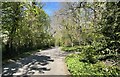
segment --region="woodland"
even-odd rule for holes
[[[67,2],[61,3],[63,7],[55,13],[52,21],[50,16],[46,14],[42,7],[44,6],[42,3],[38,2],[2,2],[0,4],[2,10],[1,17],[1,22],[0,26],[1,26],[2,53],[2,60],[5,61],[12,58],[15,58],[22,54],[31,54],[33,50],[42,49],[47,49],[52,47],[59,46],[63,52],[71,52],[73,53],[67,56],[66,55],[65,61],[67,65],[68,69],[73,76],[86,75],[89,75],[93,77],[92,75],[97,75],[99,76],[104,75],[105,77],[111,75],[115,77],[120,75],[120,1],[116,2]],[[51,21],[54,22],[54,26],[55,26],[58,27],[51,31]]]

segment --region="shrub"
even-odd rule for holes
[[[68,56],[67,56],[65,60],[66,60],[67,65],[70,72],[73,76],[80,75],[88,75],[93,77],[95,75],[101,76],[102,75],[106,76],[110,75],[115,76],[120,75],[120,71],[117,67],[113,67],[105,65],[102,61],[97,62],[94,64],[92,64],[88,62],[85,62],[79,61],[83,59],[82,57],[83,55],[72,54]]]

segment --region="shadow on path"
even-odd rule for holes
[[[17,75],[28,75],[26,74],[30,75],[34,74],[37,70],[39,74],[40,73],[44,73],[44,71],[51,71],[49,70],[51,69],[44,66],[50,63],[48,62],[52,62],[55,60],[52,60],[50,56],[40,55],[41,54],[37,55],[32,55],[28,57],[24,58],[22,58],[18,61],[12,61],[11,63],[3,65],[2,67],[3,69],[2,68],[3,72],[2,77],[7,76],[9,77],[14,74],[14,76],[17,71]]]

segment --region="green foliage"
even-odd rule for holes
[[[32,6],[28,1],[27,3],[17,2],[3,2],[1,3],[2,15],[1,14],[2,22],[2,40],[3,38],[2,43],[3,49],[2,53],[3,55],[3,59],[13,57],[20,54],[25,52],[26,51],[41,48],[47,48],[54,44],[54,40],[49,31],[50,25],[50,21],[49,17],[44,11],[41,6],[41,4],[38,6],[32,2]]]
[[[83,60],[85,60],[90,63],[94,63],[93,64],[97,62],[98,61],[94,58],[95,52],[95,50],[93,46],[85,46],[84,49],[83,49],[81,54],[84,54],[85,55]]]
[[[108,49],[113,51],[113,53],[115,53],[119,51],[120,47],[119,48],[120,42],[119,43],[120,39],[120,35],[119,37],[120,31],[119,25],[120,23],[120,18],[119,20],[120,14],[120,10],[119,12],[120,7],[120,5],[119,7],[120,2],[107,2],[106,4],[106,8],[102,15],[102,23],[101,21],[102,25],[101,31],[104,36],[105,36],[106,41],[108,48],[107,46]]]
[[[95,2],[91,3],[87,2],[71,3],[66,3],[69,5],[63,9],[62,8],[59,12],[64,16],[61,16],[57,17],[58,22],[59,21],[61,29],[59,29],[58,34],[56,31],[56,39],[53,38],[49,32],[50,26],[50,19],[48,15],[43,10],[41,5],[37,6],[36,6],[34,2],[30,4],[31,3],[10,2],[2,2],[1,4],[2,14],[1,16],[2,20],[1,24],[2,28],[2,37],[3,39],[2,44],[3,54],[3,58],[16,56],[24,52],[23,50],[28,50],[40,48],[47,48],[53,45],[55,40],[57,44],[63,46],[62,49],[63,51],[72,52],[80,52],[80,55],[78,55],[74,54],[67,57],[66,60],[69,69],[73,76],[74,75],[103,75],[107,76],[108,75],[112,75],[112,76],[120,74],[120,70],[115,66],[111,67],[112,66],[108,66],[101,61],[99,60],[106,60],[114,58],[119,58],[115,56],[118,56],[120,49],[120,1],[117,2]]]
[[[111,60],[111,59],[117,62],[120,60],[118,55],[117,57],[115,54],[101,55],[97,54],[95,50],[95,47],[93,46],[87,45],[89,46],[79,46],[79,48],[81,48],[81,53],[79,54],[71,54],[66,57],[66,60],[65,58],[68,68],[68,69],[73,76],[73,77],[77,75],[86,75],[91,77],[92,76],[99,76],[97,75],[102,76],[107,76],[109,75],[114,76],[118,76],[120,74],[120,70],[118,66],[112,66],[114,65],[110,66],[106,65],[105,62],[107,60]],[[66,47],[68,48],[64,47],[66,48],[61,48],[65,51],[70,51],[68,50],[76,51],[76,49],[75,49],[76,47]]]
[[[91,3],[85,2],[87,3],[82,2],[74,4],[74,3],[68,4],[69,9],[65,9],[65,11],[61,12],[67,14],[67,16],[63,17],[63,21],[64,21],[61,25],[64,27],[61,32],[63,31],[63,35],[64,35],[62,40],[63,44],[62,46],[70,46],[68,47],[63,47],[62,50],[71,52],[70,51],[75,52],[80,48],[81,49],[77,51],[81,51],[80,55],[76,55],[76,54],[71,55],[66,58],[66,62],[70,71],[72,74],[73,75],[106,75],[104,76],[110,75],[115,76],[119,74],[120,74],[120,70],[117,68],[120,66],[114,65],[116,66],[106,66],[108,65],[104,63],[109,60],[110,60],[111,63],[113,61],[119,65],[119,60],[120,42],[120,1],[116,2],[95,2]],[[76,47],[77,45],[79,48]],[[75,7],[70,7],[73,6]],[[71,12],[66,12],[69,11]]]
[[[60,48],[64,51],[69,52],[82,52],[79,54],[83,54],[84,55],[83,60],[87,62],[93,63],[93,64],[97,62],[97,61],[94,57],[95,54],[94,47],[87,45],[89,46],[82,46],[68,47],[64,47]]]
[[[120,14],[119,9],[120,9],[119,5],[120,3],[119,1],[117,2],[99,2],[91,3],[85,2],[87,3],[82,2],[74,4],[74,3],[68,4],[69,9],[67,8],[66,8],[61,11],[60,11],[62,16],[63,15],[65,14],[65,16],[58,17],[60,20],[62,28],[61,33],[61,38],[60,42],[62,46],[79,46],[91,45],[95,47],[95,49],[96,53],[103,54],[118,53],[120,48],[120,30],[119,26],[120,22]],[[72,11],[68,12],[66,12],[70,10]],[[70,7],[73,6],[75,7]],[[77,6],[79,7],[76,7]],[[75,9],[77,10],[74,10]]]
[[[84,56],[82,55],[72,54],[66,57],[66,61],[68,68],[70,72],[73,76],[80,75],[85,75],[92,76],[92,77],[96,75],[98,76],[98,75],[102,76],[100,75],[108,76],[109,75],[116,76],[120,74],[120,70],[116,67],[112,66],[108,66],[106,65],[102,62],[98,62],[94,64],[89,63],[87,62],[83,62],[82,60]]]

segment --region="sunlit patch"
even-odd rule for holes
[[[4,70],[8,70],[10,68],[4,68]]]

